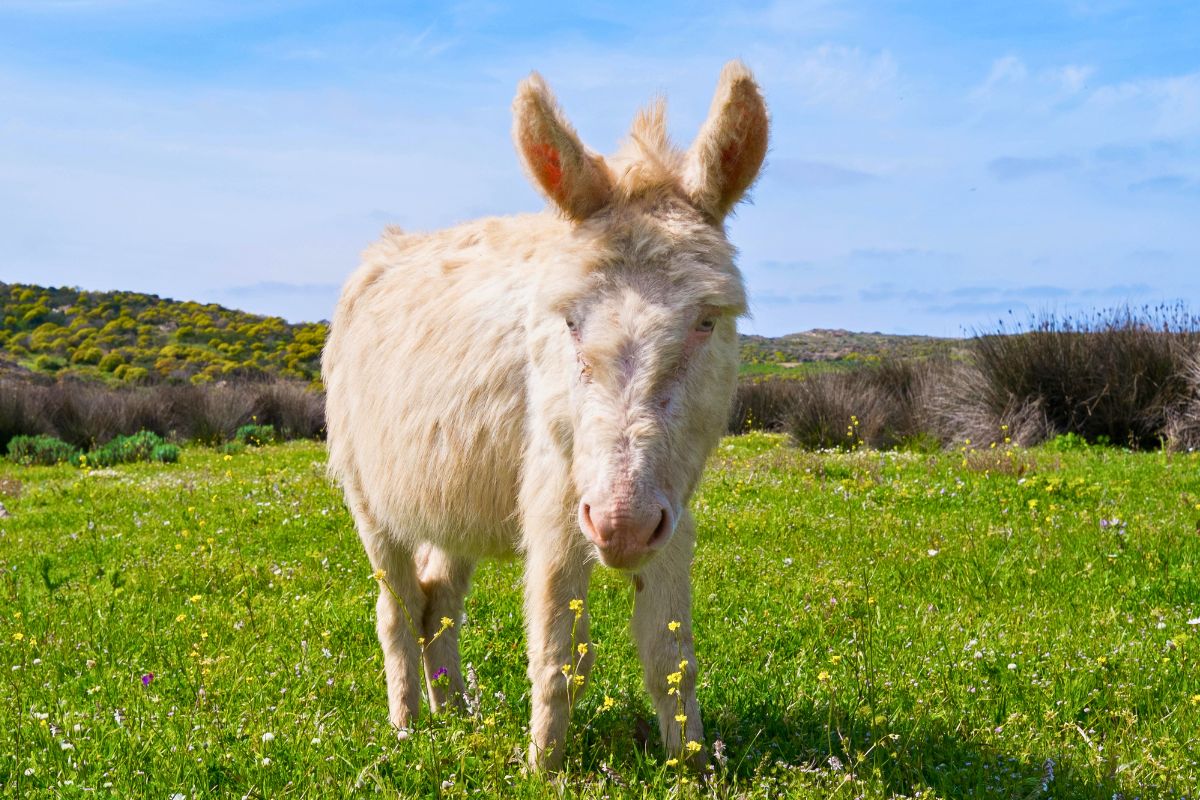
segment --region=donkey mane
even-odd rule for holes
[[[616,153],[606,159],[612,174],[615,199],[619,202],[653,201],[670,195],[685,196],[682,180],[685,152],[671,143],[666,124],[666,100],[659,96],[636,115],[629,133]]]

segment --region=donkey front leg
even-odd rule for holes
[[[595,656],[589,642],[586,597],[591,568],[590,560],[565,545],[561,552],[551,553],[548,547],[532,547],[527,557],[525,581],[525,607],[529,661],[528,673],[532,686],[531,744],[528,756],[529,766],[535,770],[556,770],[561,765],[572,704],[582,693]]]
[[[686,509],[674,535],[663,550],[640,571],[635,579],[636,593],[632,629],[643,666],[645,684],[656,708],[663,742],[669,758],[681,758],[698,770],[707,763],[702,723],[696,695],[697,666],[692,629],[690,572],[695,540],[694,520]]]

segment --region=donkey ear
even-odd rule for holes
[[[768,140],[768,114],[761,92],[749,69],[739,61],[731,61],[723,68],[708,117],[688,154],[685,176],[685,188],[693,204],[719,224],[750,187],[757,176],[766,153]]]
[[[612,180],[603,158],[587,149],[561,111],[548,87],[536,72],[520,83],[513,105],[514,122],[513,137],[527,172],[535,186],[570,219],[577,222],[584,220],[610,202],[612,195]]]

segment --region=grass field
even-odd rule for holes
[[[805,453],[770,435],[724,440],[694,504],[701,534],[694,576],[701,701],[715,769],[702,793],[715,797],[1197,797],[1200,783],[1200,456],[1113,451],[994,450],[937,454]],[[522,771],[528,708],[516,562],[482,565],[462,621],[465,659],[478,675],[478,713],[422,720],[405,741],[388,729],[381,659],[372,628],[376,585],[337,492],[324,481],[322,446],[296,442],[228,457],[189,447],[178,464],[95,470],[0,466],[0,499],[12,516],[0,520],[0,794],[19,797],[556,796],[660,796],[692,792],[688,777],[666,766],[627,631],[633,589],[617,573],[598,569],[590,595],[597,662],[558,786]]]

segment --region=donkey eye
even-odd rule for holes
[[[709,317],[701,320],[694,329],[699,332],[708,333],[714,330],[716,322],[716,318]]]
[[[567,329],[573,333],[578,332],[578,323],[573,319],[567,318],[566,323]]]

